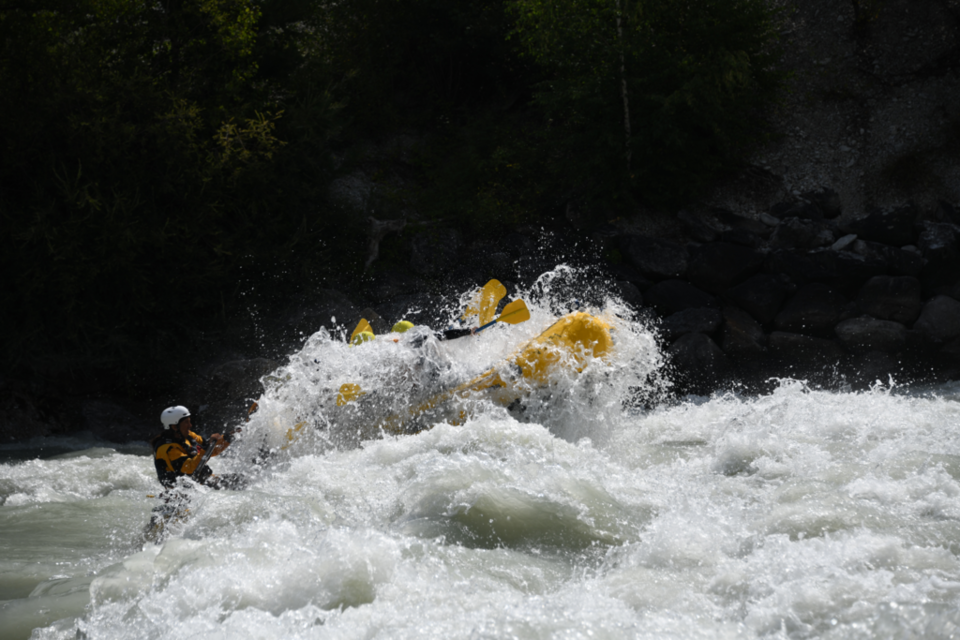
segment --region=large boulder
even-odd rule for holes
[[[772,231],[771,227],[759,220],[753,218],[742,216],[726,209],[716,207],[709,210],[724,227],[724,230],[732,230],[741,231],[764,238],[768,237]]]
[[[834,232],[821,221],[792,217],[784,219],[775,229],[770,239],[770,247],[776,249],[810,249],[832,245],[835,240]]]
[[[652,286],[653,282],[641,274],[637,268],[629,264],[623,263],[608,266],[608,271],[616,280],[629,282],[636,286],[639,291],[644,292]]]
[[[937,343],[946,343],[960,336],[960,302],[947,296],[939,295],[926,302],[918,319],[914,325],[914,329],[920,330],[930,341]]]
[[[778,330],[785,332],[818,336],[832,335],[832,329],[842,318],[847,309],[848,301],[831,287],[820,283],[814,283],[802,286],[786,304],[781,312],[775,317],[774,324]]]
[[[877,351],[891,353],[902,351],[907,343],[907,329],[903,324],[887,320],[882,320],[867,316],[862,316],[841,321],[835,328],[836,334],[842,344],[849,350],[856,353],[865,353],[871,351]]]
[[[713,334],[718,328],[723,320],[720,311],[714,308],[703,307],[683,310],[673,314],[664,319],[661,327],[665,338],[671,340],[689,333]]]
[[[717,239],[718,235],[722,230],[722,226],[718,224],[716,220],[687,210],[682,210],[678,212],[677,217],[687,235],[692,239],[698,242],[711,242]]]
[[[722,312],[724,322],[721,330],[720,345],[723,351],[729,356],[736,358],[754,358],[762,355],[765,349],[765,337],[762,329],[753,317],[743,310],[732,306],[726,306]]]
[[[920,275],[924,262],[922,256],[914,251],[909,251],[870,241],[856,240],[852,245],[852,250],[869,262],[882,265],[887,274],[899,276],[916,276]]]
[[[917,278],[906,276],[875,276],[867,281],[861,288],[856,297],[856,302],[860,312],[881,320],[890,320],[911,326],[918,318],[922,308],[921,292],[921,283]]]
[[[911,206],[907,206],[888,211],[875,211],[863,218],[851,221],[840,226],[844,233],[853,233],[858,235],[860,239],[873,241],[898,247],[914,244],[916,237],[914,225],[918,214],[915,208]]]
[[[800,201],[795,202],[783,202],[773,205],[770,209],[769,214],[777,218],[784,219],[793,217],[797,218],[813,220],[821,220],[824,216],[822,211],[814,202]]]
[[[926,296],[947,293],[960,278],[960,247],[955,226],[951,224],[925,223],[919,237],[918,245],[926,262],[920,276]]]
[[[788,277],[790,281],[798,285],[814,282],[831,282],[836,280],[838,275],[837,257],[839,253],[828,250],[819,250],[810,252],[797,250],[779,250],[770,253],[766,261],[765,271],[774,274],[782,274]]]
[[[730,229],[721,233],[720,238],[723,242],[744,246],[744,247],[757,248],[763,244],[763,239],[759,236],[751,232],[740,229]]]
[[[773,331],[769,336],[768,343],[770,351],[787,363],[797,363],[821,366],[838,363],[846,354],[844,350],[836,341],[788,332]]]
[[[635,308],[641,308],[644,302],[643,295],[637,286],[628,281],[618,281],[614,283],[614,290],[622,300]]]
[[[651,306],[662,316],[668,316],[677,312],[692,308],[717,306],[716,298],[683,280],[672,279],[663,281],[649,288],[645,293],[645,301]]]
[[[858,240],[850,246],[854,252],[868,261],[882,265],[885,272],[895,276],[918,276],[923,268],[923,258],[917,251],[909,251],[866,240]]]
[[[835,277],[831,280],[825,281],[839,291],[851,297],[856,294],[863,282],[875,276],[887,273],[887,268],[885,264],[849,251],[832,252],[835,256],[834,266],[836,270]]]
[[[790,291],[780,277],[770,274],[758,274],[752,276],[742,283],[726,291],[725,297],[750,314],[759,322],[765,324],[772,322]]]
[[[692,252],[687,275],[692,283],[712,293],[719,293],[741,282],[758,271],[764,263],[764,256],[756,250],[744,246],[723,242],[717,242],[696,247]]]
[[[687,393],[706,394],[716,389],[718,383],[722,380],[729,369],[729,361],[721,349],[706,335],[699,333],[690,333],[681,337],[667,349],[680,390]]]
[[[837,191],[829,188],[823,188],[818,191],[805,192],[801,197],[805,200],[817,206],[824,218],[831,219],[839,217],[842,212],[842,205],[840,197]]]
[[[642,275],[655,279],[674,278],[682,276],[686,273],[689,260],[689,254],[686,248],[679,244],[668,240],[635,235],[631,235],[621,238],[620,250],[624,257],[640,271]]]

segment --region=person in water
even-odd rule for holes
[[[200,464],[207,450],[204,439],[192,431],[191,414],[185,406],[173,406],[164,410],[161,415],[161,421],[164,426],[163,431],[151,442],[155,457],[154,461],[159,481],[167,489],[173,488],[181,477],[190,476],[197,482],[219,488],[223,481],[213,476],[209,466]],[[213,449],[212,456],[220,455],[230,444],[229,440],[218,433],[210,436]]]

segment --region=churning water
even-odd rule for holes
[[[457,426],[439,417],[419,434],[379,436],[368,424],[434,384],[454,384],[497,362],[563,312],[549,276],[525,294],[534,316],[525,324],[492,328],[478,337],[413,347],[384,338],[353,348],[321,331],[286,366],[265,379],[268,390],[239,442],[214,462],[215,472],[251,471],[250,457],[271,451],[245,491],[195,490],[189,516],[158,545],[139,540],[158,488],[147,446],[119,449],[68,441],[46,442],[66,453],[0,465],[0,634],[2,638],[441,638],[948,638],[960,636],[960,387],[906,390],[879,386],[863,393],[824,393],[787,379],[768,397],[723,396],[657,405],[661,362],[650,334],[609,299],[597,312],[614,326],[615,352],[575,376],[560,376],[509,410],[478,397],[452,409]],[[335,405],[336,389],[355,382],[368,394],[342,408]],[[28,457],[8,446],[0,455]]]

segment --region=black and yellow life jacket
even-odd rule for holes
[[[155,438],[152,443],[155,455],[155,465],[159,481],[164,487],[172,487],[180,476],[191,475],[197,481],[202,483],[211,474],[209,467],[205,467],[197,473],[197,468],[205,452],[203,438],[193,432],[189,432],[185,439],[181,440],[178,434],[172,430],[168,429]]]

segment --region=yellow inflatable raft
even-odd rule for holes
[[[614,348],[609,323],[587,313],[575,312],[562,317],[538,336],[522,345],[507,359],[475,378],[454,388],[441,393],[399,415],[389,418],[378,426],[391,433],[415,433],[428,427],[417,425],[416,418],[453,400],[462,399],[484,392],[504,407],[547,383],[559,366],[581,372],[592,359],[605,357]]]

